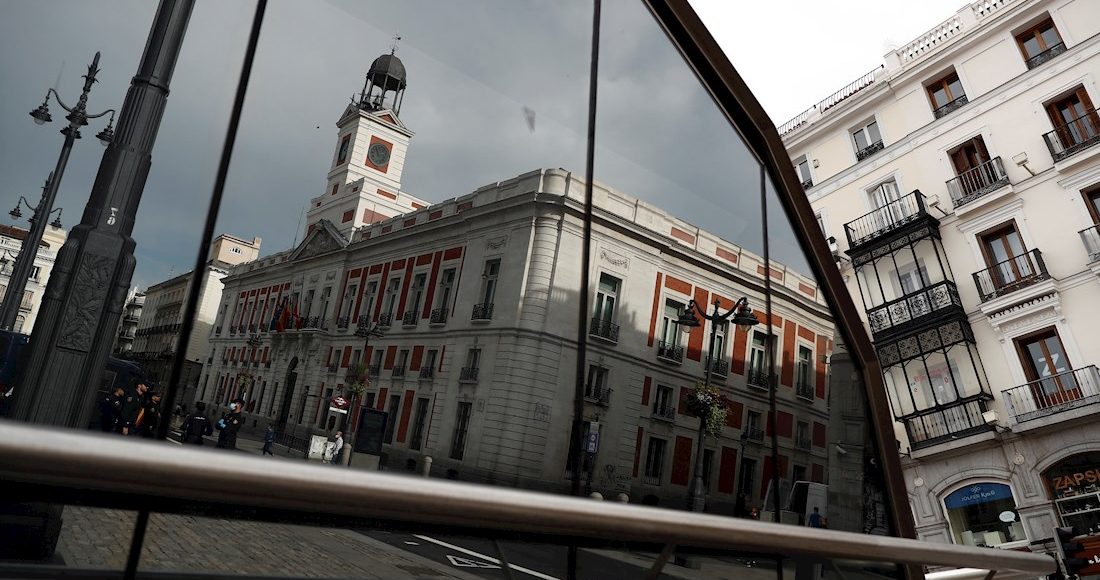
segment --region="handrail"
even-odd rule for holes
[[[124,498],[129,509],[171,511],[189,503],[207,507],[234,506],[236,513],[260,518],[274,514],[307,514],[314,522],[391,519],[400,522],[465,527],[490,536],[492,531],[594,540],[636,541],[799,557],[866,560],[870,553],[880,562],[1005,570],[1043,575],[1054,571],[1054,562],[1048,555],[925,542],[911,539],[861,534],[561,496],[494,487],[491,494],[481,485],[348,470],[323,469],[304,463],[280,463],[279,477],[271,477],[271,463],[260,457],[180,447],[165,454],[163,444],[98,434],[50,429],[6,422],[0,423],[0,479],[36,496],[32,500],[71,503],[76,499],[90,505],[115,506]]]
[[[809,118],[810,113],[816,109],[821,113],[834,106],[874,83],[876,73],[886,65],[882,65],[863,75],[788,121],[777,127],[777,132],[782,136],[805,123]]]

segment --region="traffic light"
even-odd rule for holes
[[[1055,542],[1065,570],[1066,577],[1071,579],[1077,576],[1080,571],[1089,566],[1089,560],[1076,556],[1085,549],[1082,543],[1074,541],[1078,534],[1075,527],[1070,526],[1068,527],[1060,527],[1055,529]]]

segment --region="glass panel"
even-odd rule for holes
[[[1052,22],[1041,28],[1039,33],[1043,40],[1046,50],[1062,42],[1058,33]]]
[[[1039,37],[1032,35],[1023,38],[1023,47],[1028,58],[1033,57],[1044,51],[1043,50],[1040,44]]]
[[[871,143],[876,143],[882,140],[880,133],[877,126],[877,122],[873,122],[868,125],[866,129],[868,133],[869,139]]]

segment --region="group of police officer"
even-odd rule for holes
[[[138,379],[132,389],[128,390],[119,384],[100,401],[100,427],[102,431],[151,438],[155,437],[162,419],[161,392],[152,389],[144,379]],[[205,437],[212,434],[215,426],[219,430],[217,448],[235,449],[238,433],[243,424],[242,412],[244,405],[244,400],[236,399],[230,402],[230,411],[214,424],[205,412],[205,405],[202,401],[195,404],[195,411],[189,414],[181,425],[181,443],[203,445]]]

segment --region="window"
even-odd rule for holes
[[[796,448],[807,450],[810,448],[809,423],[802,421],[797,421],[795,429],[795,435],[794,440]],[[793,476],[794,481],[804,480],[804,473],[800,476],[797,474]]]
[[[1100,224],[1100,187],[1093,187],[1092,189],[1084,191],[1083,194],[1089,212],[1094,224]]]
[[[654,401],[653,413],[656,417],[668,419],[674,419],[677,408],[673,394],[673,390],[671,387],[658,385],[655,392]]]
[[[482,279],[481,302],[475,306],[473,319],[484,320],[492,319],[492,308],[495,298],[495,294],[500,268],[500,259],[486,261]]]
[[[711,476],[713,471],[714,459],[714,450],[710,449],[703,449],[703,467],[701,473],[701,477],[703,481],[703,485],[704,493],[709,493],[711,486]]]
[[[952,201],[957,207],[984,193],[1007,183],[1007,176],[1001,166],[999,157],[993,164],[982,136],[977,136],[948,152],[957,177],[947,182]]]
[[[676,361],[682,360],[682,350],[679,345],[681,331],[677,323],[680,312],[686,307],[683,303],[670,299],[666,299],[662,315],[658,348],[658,357]]]
[[[436,303],[438,306],[431,312],[431,323],[446,323],[456,272],[455,268],[444,269],[441,275]]]
[[[795,164],[795,169],[798,176],[804,189],[808,189],[813,186],[813,182],[809,162],[807,159],[803,158]]]
[[[434,373],[438,351],[434,350],[427,350],[422,361],[420,369],[420,378],[430,378],[434,377]]]
[[[380,372],[384,352],[383,349],[375,348],[372,355],[372,359],[368,373],[372,376],[378,376]]]
[[[409,295],[409,300],[406,306],[406,312],[416,312],[420,309],[427,277],[427,273],[419,273],[414,276],[411,291]]]
[[[856,151],[857,161],[861,161],[866,158],[883,149],[884,145],[876,121],[872,121],[852,131],[852,138]]]
[[[234,247],[230,249],[231,254],[232,253],[237,254],[239,255],[244,253],[243,252],[240,247]]]
[[[395,365],[392,370],[392,377],[400,377],[404,376],[407,367],[409,354],[409,350],[403,349],[399,351]]]
[[[1037,67],[1058,55],[1065,52],[1066,48],[1052,20],[1048,18],[1042,22],[1016,36],[1017,42],[1029,69]]]
[[[469,425],[470,416],[472,411],[472,403],[468,402],[459,402],[456,414],[455,428],[453,433],[450,454],[450,459],[462,460],[464,455],[464,451]]]
[[[934,112],[935,118],[939,119],[967,103],[967,99],[959,78],[956,72],[952,71],[945,76],[929,84],[927,90]]]
[[[1082,398],[1082,391],[1073,373],[1059,336],[1055,328],[1051,327],[1015,340],[1016,347],[1026,375],[1029,380],[1030,394],[1038,407],[1042,408]]]
[[[978,273],[978,284],[984,299],[985,298],[1008,292],[1025,285],[1035,277],[1037,272],[1031,256],[1024,245],[1022,239],[1013,222],[1009,223],[981,235],[981,247],[988,269]]]
[[[396,306],[396,301],[399,295],[401,279],[391,279],[387,286],[383,311],[379,318],[379,324],[386,326],[392,325],[394,311]]]
[[[605,403],[608,401],[610,390],[607,385],[608,368],[593,364],[589,365],[588,378],[585,388],[585,398],[596,402]]]
[[[965,545],[994,547],[1008,542],[1026,540],[1023,524],[1020,521],[1011,489],[1007,485],[995,483],[983,482],[975,484],[969,484],[947,495],[944,500],[948,521],[952,530],[955,543]]]
[[[326,287],[322,289],[321,298],[321,307],[320,311],[317,315],[323,318],[328,315],[332,291],[332,287]]]
[[[41,268],[37,266],[32,266],[29,278],[30,280],[39,281],[41,270]]]
[[[916,262],[902,263],[897,265],[897,289],[899,292],[898,297],[905,296],[922,290],[927,284],[929,280],[928,273],[923,263],[923,259],[918,258]]]
[[[891,180],[882,183],[868,191],[871,204],[875,209],[873,227],[879,230],[885,229],[910,217],[915,213],[915,209],[905,202],[896,181]]]
[[[476,381],[478,377],[478,371],[481,349],[473,348],[468,350],[465,367],[462,368],[460,372],[460,381]]]
[[[748,373],[747,380],[749,385],[767,389],[771,381],[769,378],[770,370],[768,366],[768,350],[773,351],[769,354],[774,354],[774,340],[764,333],[755,331],[752,334],[752,340],[748,360]]]
[[[312,289],[308,291],[307,290],[303,306],[304,306],[302,316],[309,318],[314,298],[315,291]],[[240,322],[243,323],[244,306],[243,302],[238,305],[238,309],[241,313],[241,317]]]
[[[798,348],[797,375],[797,380],[798,394],[801,396],[808,394],[811,399],[813,396],[812,384],[813,382],[813,354],[811,349],[800,344]],[[809,393],[803,393],[803,388],[809,389]]]
[[[367,283],[364,293],[363,306],[360,317],[360,324],[365,324],[369,322],[372,317],[378,290],[378,281],[372,281]]]
[[[599,282],[590,334],[617,342],[618,334],[618,327],[614,323],[617,304],[617,296],[621,282],[618,278],[605,273],[601,273]]]
[[[401,402],[401,394],[395,394],[389,396],[389,402],[387,411],[388,417],[384,433],[384,442],[390,445],[393,441],[393,437],[397,421],[398,413]]]
[[[761,441],[763,440],[764,433],[761,427],[762,423],[762,417],[761,412],[749,410],[746,415],[745,428],[744,430],[750,440]]]
[[[662,477],[664,458],[667,446],[667,441],[655,437],[651,437],[648,445],[645,466],[644,479],[644,483],[651,485],[660,485]]]
[[[425,398],[418,398],[414,418],[413,430],[409,445],[410,449],[420,451],[425,433],[429,403],[429,399]]]
[[[754,480],[756,468],[756,460],[742,457],[740,464],[740,471],[738,493],[742,498],[748,498],[752,496],[752,491],[754,488]]]
[[[1100,121],[1088,95],[1083,87],[1079,87],[1071,93],[1047,105],[1048,114],[1055,128],[1054,134],[1056,141],[1048,138],[1048,146],[1053,148],[1056,144],[1061,146],[1060,154],[1064,156],[1076,151],[1068,149],[1091,143],[1100,133]],[[1056,160],[1062,159],[1058,156]]]

